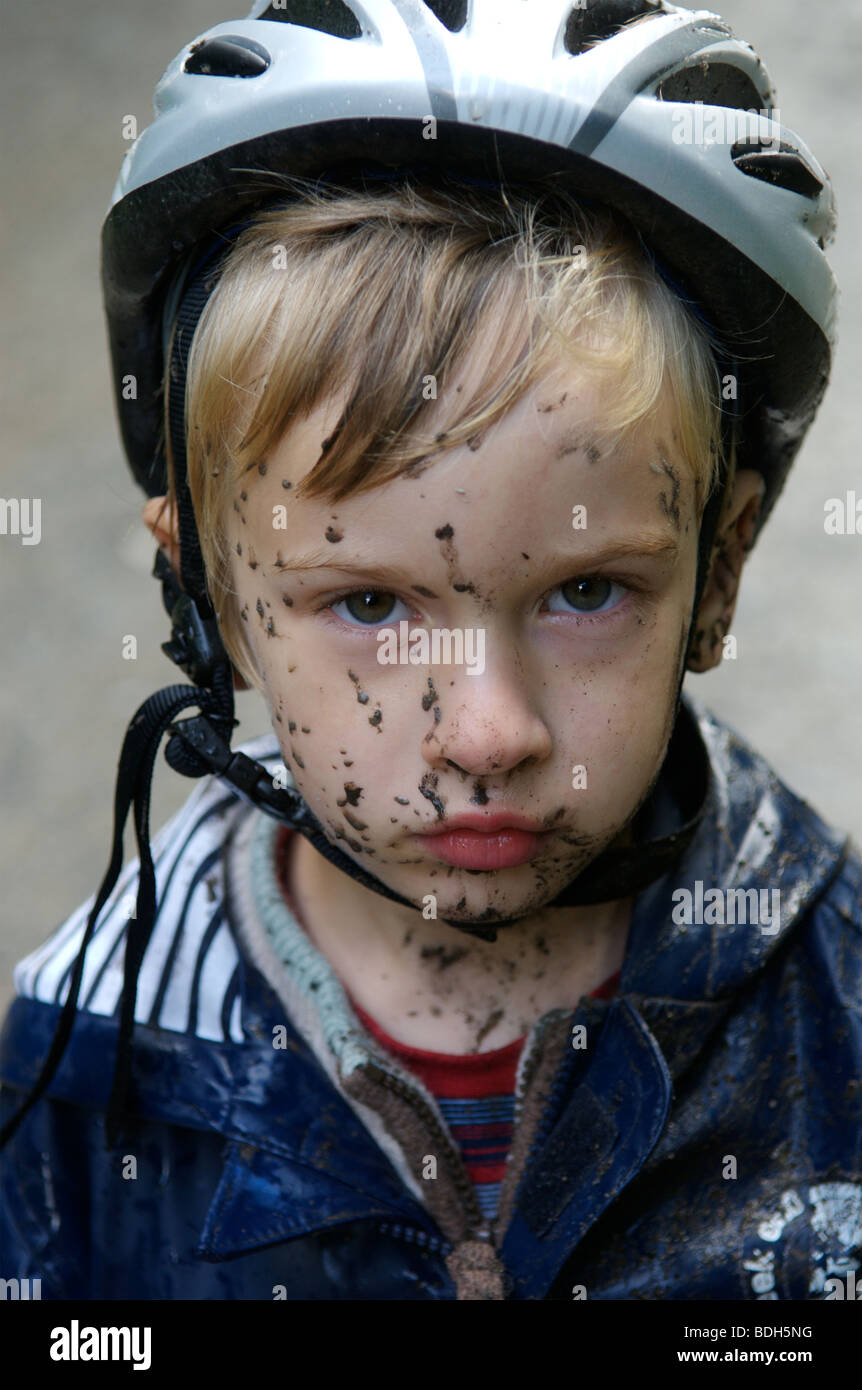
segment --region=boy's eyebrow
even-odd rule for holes
[[[648,558],[666,556],[675,558],[680,549],[679,541],[669,532],[649,532],[610,542],[602,548],[590,553],[579,553],[572,557],[579,563],[599,564],[606,563],[619,559],[643,557]]]
[[[606,545],[591,552],[580,551],[568,555],[561,550],[545,557],[547,564],[569,560],[575,569],[583,569],[629,558],[643,558],[666,557],[673,562],[681,549],[678,541],[670,532],[645,532],[610,541]],[[376,579],[404,583],[407,570],[396,565],[353,557],[335,558],[332,554],[314,550],[295,554],[282,564],[270,564],[267,572],[277,574],[325,569],[360,575],[371,575]]]
[[[317,570],[330,570],[359,575],[372,575],[376,578],[403,583],[405,578],[405,570],[395,565],[370,560],[364,561],[358,557],[351,557],[344,561],[334,559],[331,553],[327,554],[317,551],[310,551],[292,556],[282,564],[270,564],[267,572],[275,575],[295,572],[307,572]]]

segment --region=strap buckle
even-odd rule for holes
[[[230,784],[245,801],[265,809],[295,828],[308,824],[315,824],[307,807],[299,794],[286,787],[275,787],[270,773],[263,765],[239,751],[234,752],[205,715],[201,714],[168,725],[169,733],[180,738],[213,773]]]
[[[195,685],[209,687],[216,669],[226,658],[216,619],[208,603],[209,613],[202,612],[198,601],[191,598],[182,588],[164,552],[160,548],[156,554],[152,573],[161,580],[164,606],[171,620],[173,640],[161,644],[161,649],[192,681]]]

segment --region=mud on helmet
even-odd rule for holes
[[[141,705],[129,725],[119,763],[112,857],[86,928],[55,1037],[32,1093],[0,1137],[2,1144],[51,1081],[71,1030],[87,944],[122,868],[122,833],[132,805],[141,860],[136,915],[129,921],[117,1060],[108,1112],[109,1143],[122,1116],[130,1076],[136,981],[156,913],[155,878],[149,846],[149,793],[155,758],[164,733],[169,765],[191,778],[216,773],[246,799],[303,833],[324,856],[366,887],[413,907],[333,845],[296,791],[276,785],[264,766],[229,748],[234,725],[233,674],[210,601],[185,468],[185,372],[193,333],[215,280],[226,232],[245,226],[272,195],[272,172],[323,180],[353,172],[391,179],[408,171],[500,186],[544,180],[619,212],[638,230],[661,275],[728,347],[724,366],[738,378],[737,403],[722,414],[738,467],[757,469],[766,482],[759,527],[770,512],[826,387],[833,347],[836,286],[824,252],[835,228],[830,178],[800,138],[781,123],[768,73],[757,54],[715,14],[650,0],[257,0],[247,18],[214,26],[179,52],[155,89],[155,118],[126,155],[102,232],[102,279],[120,430],[133,477],[150,497],[167,492],[163,392],[166,388],[180,543],[179,580],[160,551],[155,566],[173,631],[163,650],[192,681],[162,689]],[[684,821],[671,835],[605,850],[547,906],[593,903],[637,892],[669,870],[696,832],[707,799],[709,769],[678,690],[678,716],[665,763]],[[703,517],[693,615],[700,604],[727,476],[714,488]],[[699,111],[703,122],[720,115],[710,142],[679,142],[680,118]],[[497,923],[451,925],[494,941]],[[430,116],[437,138],[417,143]],[[130,375],[137,381],[135,400],[123,388]],[[176,721],[177,714],[193,705],[201,713]]]

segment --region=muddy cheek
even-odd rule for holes
[[[369,746],[367,707],[356,700],[356,684],[345,677],[345,708],[336,701],[326,702],[319,686],[327,684],[328,676],[322,672],[310,688],[294,683],[280,662],[269,662],[267,673],[271,705],[276,717],[274,725],[282,758],[300,793],[330,841],[351,854],[360,863],[365,857],[376,860],[381,846],[393,837],[390,816],[400,808],[393,805],[390,783],[382,788],[379,756]],[[314,667],[313,653],[297,657],[297,671],[310,670]],[[396,814],[395,823],[404,823]]]

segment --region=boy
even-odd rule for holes
[[[720,661],[746,556],[817,405],[828,365],[832,299],[821,248],[832,226],[827,177],[798,140],[768,117],[753,139],[743,126],[750,97],[768,107],[766,74],[714,18],[637,2],[585,7],[429,6],[422,18],[382,2],[349,8],[264,7],[189,46],[166,76],[151,137],[134,149],[105,232],[103,272],[126,447],[143,484],[174,634],[165,651],[194,679],[141,706],[122,750],[113,861],[101,891],[19,967],[3,1045],[2,1241],[20,1277],[41,1277],[43,1297],[368,1299],[825,1298],[857,1269],[862,1238],[858,1006],[862,865],[848,846],[711,715],[680,698],[683,674]],[[147,791],[158,740],[169,726],[171,766],[205,781],[148,849]],[[673,139],[672,113],[697,100],[701,80],[726,123],[721,196],[710,195],[713,156]],[[264,695],[275,734],[230,753],[234,682]],[[125,813],[134,799],[141,859],[118,878]],[[783,232],[784,281],[757,239],[770,224]],[[436,150],[424,163],[416,122],[430,105]],[[326,71],[328,96],[313,119],[308,71]],[[533,99],[513,129],[514,71]],[[165,448],[151,462],[162,375]],[[400,117],[372,113],[397,82]],[[380,44],[390,65],[371,89]],[[687,208],[680,170],[698,183]],[[112,1093],[103,1058],[117,1051]],[[729,238],[726,201],[743,230]],[[169,723],[189,703],[203,715]]]

